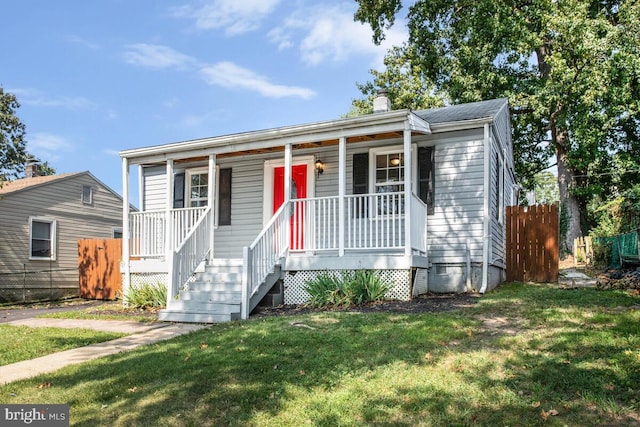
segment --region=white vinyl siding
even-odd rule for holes
[[[484,161],[483,134],[482,129],[472,131],[463,131],[432,135],[427,140],[435,146],[435,162],[434,215],[429,217],[427,229],[428,253],[431,262],[453,264],[466,262],[466,248],[469,243],[472,262],[481,262],[482,258],[483,231]]]
[[[141,210],[148,211],[166,209],[167,200],[166,195],[166,166],[155,166],[151,167],[143,167],[142,178],[143,195],[142,199],[143,203]]]

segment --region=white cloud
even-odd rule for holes
[[[305,8],[299,9],[284,19],[281,25],[271,30],[267,35],[269,40],[281,49],[298,46],[302,60],[308,65],[315,66],[325,62],[342,62],[356,58],[369,57],[368,63],[376,67],[382,66],[384,56],[390,47],[402,44],[407,38],[407,31],[403,20],[398,19],[393,27],[386,32],[386,38],[381,46],[376,46],[372,40],[372,31],[369,26],[354,21],[355,5],[344,3],[339,5]]]
[[[256,30],[264,19],[272,13],[281,0],[209,0],[197,6],[190,4],[179,7],[172,10],[174,16],[192,19],[196,28],[202,30],[215,30],[222,29],[228,36],[233,36],[249,32]]]
[[[73,145],[63,137],[58,135],[43,132],[39,132],[31,135],[27,134],[27,151],[33,154],[41,160],[50,162],[60,160],[64,155],[61,153],[73,151]]]
[[[313,90],[306,88],[294,86],[289,86],[273,84],[264,76],[230,62],[220,62],[215,64],[202,67],[201,72],[206,82],[212,85],[217,85],[230,88],[241,88],[257,92],[264,96],[273,98],[294,97],[298,97],[304,99],[312,98],[316,94]]]
[[[20,88],[16,89],[12,89],[9,91],[16,96],[21,104],[39,107],[43,107],[64,108],[74,110],[92,110],[97,107],[95,103],[86,98],[82,97],[60,96],[62,97],[52,97],[45,94],[39,90],[31,88]]]
[[[188,68],[198,62],[191,57],[166,46],[160,45],[142,43],[127,45],[127,50],[123,55],[126,62],[130,64],[144,67],[161,69],[166,68],[175,68],[181,70]]]
[[[70,43],[76,44],[92,50],[96,50],[100,49],[100,45],[96,43],[78,36],[73,35],[65,37],[65,40]]]

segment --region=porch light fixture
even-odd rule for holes
[[[315,165],[316,174],[319,176],[320,175],[324,172],[324,167],[325,167],[324,163],[320,160],[316,160]]]

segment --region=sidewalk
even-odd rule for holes
[[[36,327],[81,328],[102,331],[126,333],[130,335],[118,339],[60,352],[41,357],[4,366],[0,366],[0,385],[54,371],[69,365],[81,363],[101,357],[131,350],[137,347],[162,341],[198,330],[207,327],[207,325],[195,324],[145,323],[125,321],[39,318],[29,318],[6,322],[10,325]]]

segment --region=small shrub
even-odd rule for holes
[[[132,286],[124,297],[124,301],[126,305],[132,308],[149,309],[154,309],[163,308],[166,306],[167,296],[167,289],[165,285],[159,284],[154,285],[149,283],[145,283],[139,286]]]
[[[334,276],[327,273],[323,273],[306,283],[304,289],[310,296],[309,304],[316,307],[331,306],[342,306],[359,305],[370,302],[383,300],[386,294],[389,289],[389,285],[381,278],[379,272],[371,270],[359,270],[353,273],[345,273],[340,277]]]

